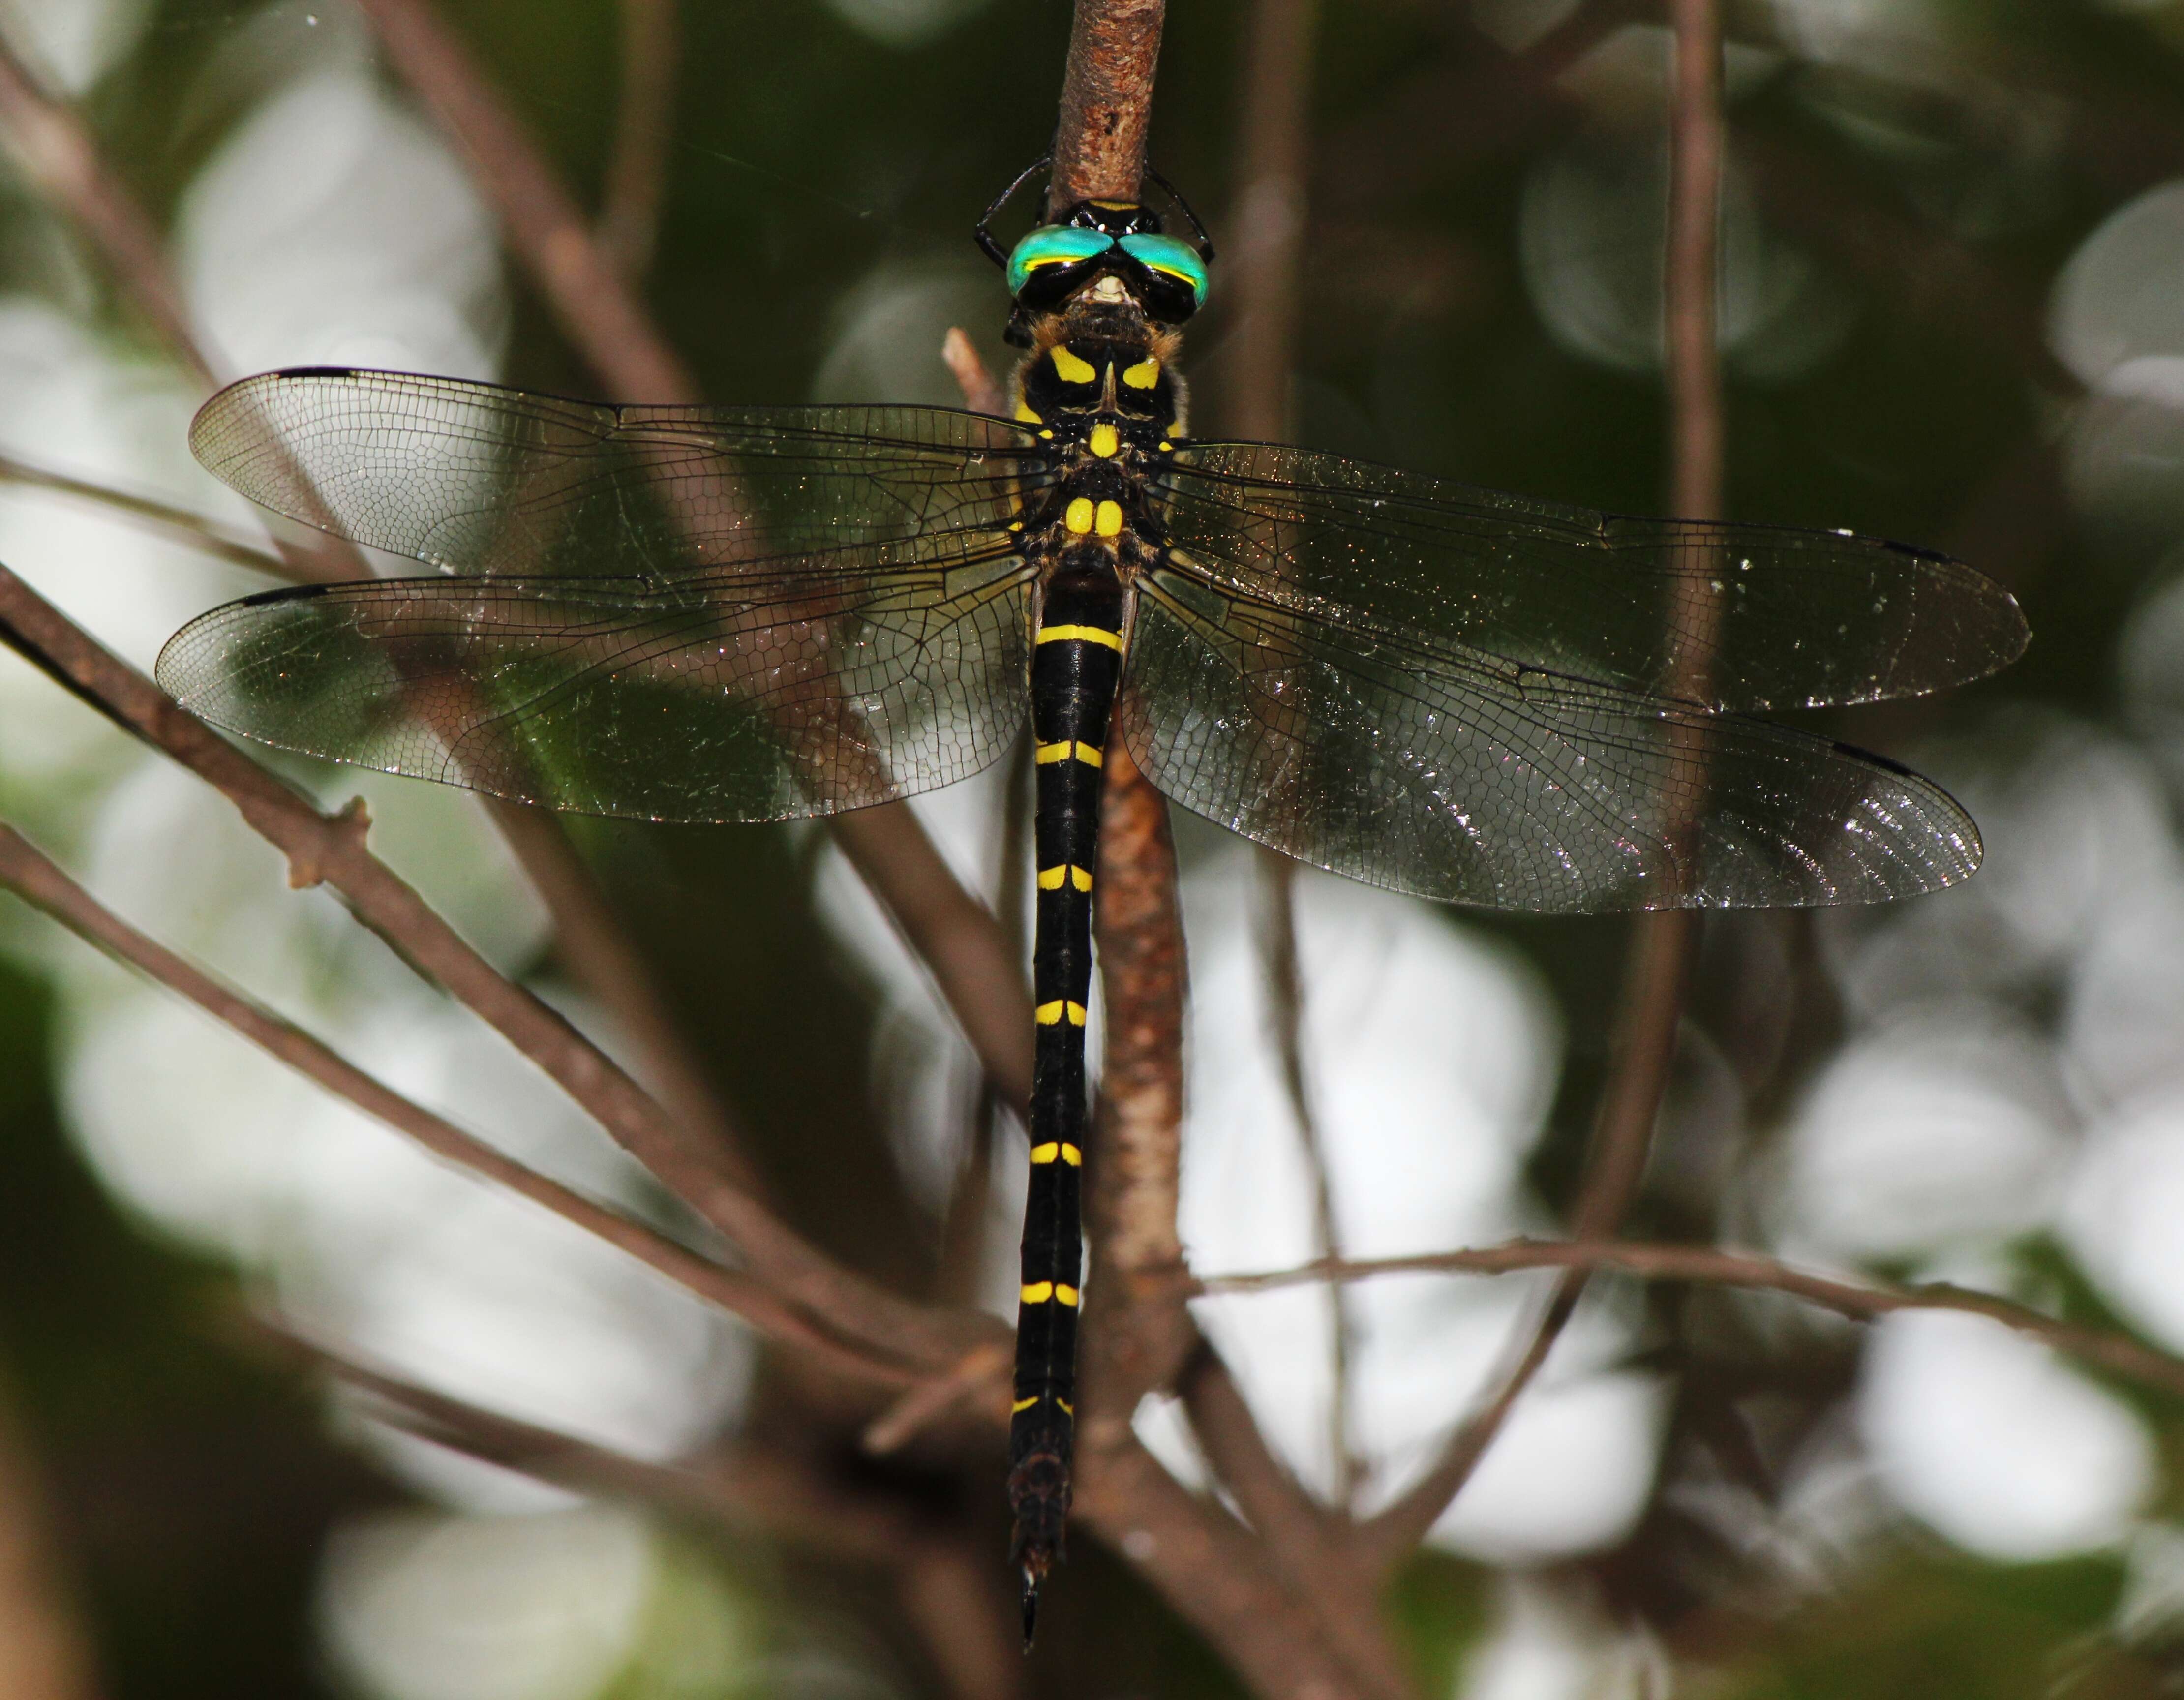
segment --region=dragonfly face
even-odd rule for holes
[[[1138,203],[1089,201],[1078,203],[1059,224],[1040,226],[1023,237],[1008,256],[1005,273],[1012,299],[1028,312],[1050,311],[1072,298],[1103,276],[1112,276],[1132,296],[1146,315],[1162,323],[1179,324],[1204,305],[1210,281],[1206,256],[1190,244],[1164,234],[1157,214]]]
[[[1068,1503],[1081,1251],[1078,1189],[1089,1129],[1084,1058],[1101,778],[1115,747],[1176,803],[1312,866],[1420,897],[1539,912],[1880,902],[1955,884],[1980,864],[1977,829],[1946,793],[1893,763],[1752,714],[1916,694],[1982,676],[2016,657],[2029,636],[2010,596],[1961,562],[1848,533],[1619,517],[1276,444],[1188,440],[1176,326],[1204,299],[1210,248],[1172,242],[1143,207],[1089,202],[1006,252],[981,225],[980,244],[1010,274],[1021,363],[1007,420],[933,408],[610,406],[414,374],[307,369],[248,378],[209,401],[191,428],[198,458],[244,494],[307,524],[428,565],[425,575],[275,592],[209,610],[175,635],[159,660],[161,684],[211,724],[274,745],[574,811],[686,822],[772,821],[871,805],[970,777],[1011,750],[1028,712],[1037,760],[1036,1049],[1010,1484],[1027,1609],[1060,1549]]]

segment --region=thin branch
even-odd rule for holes
[[[973,411],[997,415],[1005,414],[1008,405],[1006,392],[987,368],[969,336],[960,327],[951,326],[943,341],[942,357],[961,390],[966,407]]]
[[[46,492],[93,506],[100,512],[130,521],[153,532],[171,538],[214,558],[254,571],[298,582],[320,582],[262,543],[189,509],[41,466],[0,453],[0,481]]]
[[[590,991],[612,1015],[639,1058],[669,1113],[741,1188],[762,1196],[762,1179],[749,1153],[751,1143],[710,1083],[677,1025],[657,979],[649,970],[591,870],[576,852],[561,822],[547,809],[488,795],[481,800],[553,919],[556,953],[578,984]]]
[[[1370,1577],[1357,1563],[1346,1520],[1339,1522],[1318,1508],[1267,1444],[1229,1370],[1210,1343],[1206,1343],[1184,1371],[1178,1390],[1206,1461],[1229,1492],[1285,1581],[1297,1608],[1311,1616],[1365,1691],[1387,1700],[1407,1700],[1410,1691],[1399,1657],[1384,1630]]]
[[[694,404],[702,399],[695,378],[659,332],[533,142],[459,42],[422,0],[359,0],[404,79],[467,154],[507,236],[568,338],[612,393],[625,401]],[[832,817],[827,822],[842,848],[928,968],[998,1090],[1019,1106],[1029,1100],[1033,1026],[1028,989],[991,915],[965,892],[906,805],[892,803]]]
[[[755,1280],[716,1264],[530,1168],[359,1070],[312,1035],[154,941],[114,915],[11,827],[0,822],[0,886],[4,886],[96,948],[183,996],[261,1050],[446,1162],[479,1175],[584,1229],[783,1342],[812,1352],[839,1371],[868,1379],[905,1380],[908,1372],[851,1351]]]
[[[1076,1508],[1156,1583],[1180,1614],[1206,1634],[1260,1694],[1297,1700],[1337,1700],[1370,1693],[1309,1616],[1288,1608],[1289,1591],[1261,1547],[1216,1507],[1193,1498],[1136,1442],[1130,1424],[1144,1391],[1172,1381],[1197,1343],[1178,1290],[1161,1289],[1184,1272],[1176,1225],[1179,1169],[1184,965],[1173,850],[1164,802],[1113,739],[1105,761],[1095,920],[1106,1037],[1087,1207],[1095,1256],[1084,1320]],[[1085,198],[1135,198],[1141,178],[1163,8],[1159,0],[1077,0],[1049,193],[1050,213]]]
[[[1145,1391],[1170,1382],[1194,1346],[1195,1333],[1173,1283],[1185,1264],[1178,1230],[1185,966],[1173,847],[1165,801],[1136,767],[1120,739],[1110,739],[1105,763],[1095,922],[1106,1034],[1087,1210],[1095,1264],[1086,1311],[1087,1401],[1125,1419]]]
[[[96,1700],[101,1692],[92,1640],[70,1596],[74,1590],[52,1518],[42,1472],[12,1389],[0,1382],[0,1689],[13,1700]]]
[[[926,1380],[910,1388],[889,1408],[866,1427],[863,1437],[864,1450],[876,1456],[896,1451],[941,1416],[983,1392],[997,1416],[1005,1409],[1010,1392],[1013,1350],[1007,1345],[997,1340],[975,1347],[945,1374]]]
[[[1145,778],[1118,739],[1110,741],[1105,766],[1095,922],[1106,1035],[1087,1211],[1095,1257],[1085,1322],[1087,1415],[1079,1442],[1094,1458],[1127,1424],[1142,1393],[1173,1378],[1195,1336],[1169,1281],[1184,1266],[1178,1229],[1184,967],[1173,848],[1164,801]],[[1165,0],[1078,0],[1063,81],[1048,199],[1050,214],[1086,198],[1135,199],[1140,189]]]
[[[587,1493],[602,1493],[707,1522],[740,1540],[755,1532],[826,1557],[879,1567],[893,1574],[905,1613],[953,1694],[963,1700],[1013,1700],[1020,1690],[1022,1660],[1015,1653],[1002,1592],[975,1575],[961,1540],[907,1506],[862,1484],[854,1490],[826,1478],[812,1463],[783,1449],[743,1442],[726,1444],[698,1458],[668,1464],[641,1460],[426,1389],[281,1332],[269,1330],[277,1342],[370,1396],[390,1422],[423,1438]]]
[[[1193,1294],[1253,1292],[1318,1281],[1355,1282],[1390,1274],[1434,1273],[1497,1274],[1531,1269],[1613,1270],[1645,1279],[1783,1293],[1858,1321],[1904,1311],[1943,1311],[1981,1315],[2109,1372],[2168,1393],[2184,1396],[2184,1358],[2153,1348],[2119,1334],[2063,1323],[2010,1300],[1944,1283],[1908,1285],[1847,1280],[1809,1273],[1764,1256],[1717,1247],[1608,1240],[1585,1241],[1518,1239],[1490,1247],[1340,1263],[1323,1262],[1281,1271],[1195,1279],[1190,1287]]]
[[[1296,436],[1291,394],[1295,361],[1307,191],[1312,55],[1318,18],[1317,0],[1259,0],[1252,11],[1245,65],[1240,155],[1245,178],[1230,220],[1239,235],[1226,248],[1226,276],[1235,318],[1228,340],[1221,421],[1223,435],[1284,442]],[[1273,1037],[1312,1185],[1319,1255],[1343,1256],[1330,1171],[1305,1068],[1302,1029],[1305,996],[1297,952],[1294,861],[1263,848],[1255,858],[1262,900],[1259,942]],[[1348,1435],[1351,1333],[1344,1293],[1338,1286],[1328,1290],[1334,1387],[1329,1409],[1329,1437],[1340,1503],[1349,1504],[1361,1474]]]
[[[1676,44],[1671,110],[1671,170],[1665,306],[1673,469],[1672,506],[1679,517],[1712,521],[1722,512],[1724,432],[1716,318],[1719,211],[1725,144],[1721,100],[1722,37],[1717,0],[1669,0]],[[1608,1073],[1597,1111],[1587,1166],[1573,1214],[1574,1233],[1580,1240],[1606,1238],[1620,1226],[1639,1190],[1660,1101],[1673,1066],[1688,967],[1698,929],[1696,911],[1683,910],[1641,915],[1633,922]],[[1559,1283],[1521,1352],[1481,1408],[1457,1429],[1434,1466],[1363,1531],[1383,1564],[1390,1564],[1423,1538],[1468,1481],[1525,1387],[1537,1374],[1577,1308],[1587,1272],[1573,1267]],[[1709,664],[1713,614],[1692,590],[1668,612],[1673,630],[1691,634],[1685,666],[1702,670]]]
[[[679,47],[676,0],[621,0],[621,62],[616,131],[607,174],[598,236],[599,243],[627,277],[641,278],[649,267],[656,244],[666,186]]]
[[[1135,198],[1144,175],[1154,80],[1164,22],[1165,0],[1079,0],[1075,9],[1054,142],[1049,213],[1058,212],[1079,201],[1095,198]]]
[[[582,982],[608,1006],[645,1056],[683,1126],[748,1187],[756,1177],[731,1118],[668,1017],[655,983],[557,821],[540,811],[497,803],[490,810],[552,916],[562,950]],[[167,266],[158,235],[130,193],[107,167],[96,140],[72,109],[49,98],[0,45],[0,120],[11,132],[43,140],[42,154],[57,162],[36,179],[99,249],[114,276],[159,331],[174,357],[209,389],[224,365],[203,348]],[[370,567],[351,546],[330,537],[303,549],[276,538],[275,547],[290,577],[302,582],[341,582],[370,576]],[[146,518],[170,519],[173,512],[153,514],[149,504],[112,498]]]
[[[287,856],[292,884],[326,883],[418,972],[448,989],[540,1067],[665,1184],[736,1244],[751,1272],[827,1326],[882,1357],[936,1368],[961,1356],[991,1326],[969,1317],[939,1313],[901,1300],[833,1263],[718,1171],[634,1080],[559,1013],[499,973],[364,844],[367,821],[357,805],[327,817],[192,716],[131,667],[107,652],[4,566],[0,566],[0,638],[91,704],[214,786],[235,805],[248,823]]]
[[[109,169],[90,130],[73,108],[48,96],[31,70],[0,37],[0,131],[32,182],[50,203],[67,210],[163,342],[207,388],[225,364],[204,352],[182,296],[165,266],[161,238],[128,189]]]
[[[1152,1581],[1178,1616],[1198,1629],[1263,1700],[1368,1700],[1369,1692],[1331,1647],[1311,1615],[1292,1608],[1290,1593],[1258,1541],[1217,1506],[1191,1496],[1122,1427],[1114,1433],[1093,1434],[1089,1426],[1084,1439],[1097,1446],[1097,1467],[1081,1474],[1072,1508],[1074,1516],[1091,1526]]]

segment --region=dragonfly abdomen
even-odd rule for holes
[[[1029,1183],[1022,1246],[1010,1479],[1014,1555],[1023,1573],[1027,1628],[1039,1581],[1062,1551],[1073,1434],[1076,1336],[1082,1274],[1081,1179],[1086,1140],[1085,1024],[1090,995],[1093,891],[1105,749],[1122,660],[1123,592],[1106,549],[1079,545],[1045,584],[1030,677],[1037,764],[1037,911],[1034,968],[1036,1027]]]

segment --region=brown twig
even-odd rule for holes
[[[1005,391],[989,371],[971,339],[961,327],[951,327],[943,341],[942,357],[961,390],[966,407],[973,411],[997,415],[1005,415],[1009,406]]]
[[[1716,0],[1669,0],[1676,44],[1671,110],[1671,176],[1665,304],[1673,467],[1672,506],[1680,517],[1711,521],[1721,514],[1724,438],[1716,319],[1717,229],[1725,142],[1721,103],[1721,32]],[[1633,922],[1610,1060],[1573,1220],[1575,1237],[1588,1240],[1612,1235],[1628,1212],[1641,1181],[1658,1106],[1673,1064],[1688,965],[1696,934],[1696,912],[1680,910],[1639,916]],[[1431,1469],[1365,1527],[1364,1534],[1383,1564],[1391,1563],[1423,1538],[1466,1485],[1524,1389],[1539,1373],[1582,1297],[1587,1272],[1573,1267],[1557,1285],[1523,1348],[1482,1407],[1457,1429]],[[1669,615],[1679,633],[1695,634],[1691,665],[1705,666],[1712,614],[1679,605]]]
[[[1318,10],[1316,0],[1261,0],[1253,8],[1246,56],[1240,152],[1245,177],[1230,220],[1238,235],[1226,248],[1224,266],[1234,317],[1225,349],[1225,384],[1220,393],[1222,434],[1250,439],[1289,441],[1296,435],[1291,403],[1306,208],[1312,53]],[[1263,849],[1256,856],[1261,896],[1259,940],[1273,1040],[1312,1187],[1315,1227],[1321,1256],[1342,1256],[1331,1176],[1306,1073],[1302,1039],[1304,992],[1297,953],[1294,893],[1295,863]],[[1348,1503],[1361,1473],[1348,1440],[1351,1335],[1346,1303],[1340,1287],[1329,1290],[1334,1388],[1329,1407],[1329,1440],[1340,1503]]]
[[[783,1449],[749,1443],[725,1444],[700,1458],[672,1464],[644,1461],[440,1394],[279,1331],[275,1341],[370,1396],[389,1421],[424,1438],[588,1493],[604,1493],[711,1524],[740,1541],[755,1532],[822,1556],[878,1567],[893,1574],[905,1612],[951,1692],[961,1700],[1012,1700],[1020,1690],[1021,1659],[1015,1656],[999,1591],[972,1574],[962,1540],[907,1505],[863,1486],[852,1490],[827,1479],[812,1463]]]
[[[360,0],[400,73],[468,156],[516,254],[523,261],[564,332],[612,394],[624,400],[693,404],[701,399],[696,380],[656,329],[530,137],[457,40],[422,0]],[[1029,1098],[1032,1025],[1028,989],[990,914],[965,892],[907,807],[891,803],[829,819],[836,839],[927,967],[999,1091],[1018,1106]]]
[[[1087,1214],[1096,1260],[1087,1313],[1088,1402],[1123,1422],[1145,1391],[1169,1382],[1190,1351],[1195,1333],[1175,1295],[1173,1279],[1184,1266],[1178,1227],[1183,1089],[1182,1053],[1185,972],[1173,848],[1165,801],[1136,768],[1120,739],[1112,739],[1105,763],[1095,925],[1106,1027]],[[1084,1422],[1089,1435],[1102,1420],[1095,1413]]]
[[[1155,74],[1164,21],[1165,0],[1080,0],[1076,7],[1058,113],[1048,206],[1052,214],[1079,201],[1099,197],[1135,198],[1144,172]]]
[[[285,854],[296,886],[325,883],[417,971],[452,993],[540,1067],[664,1183],[735,1244],[753,1274],[844,1337],[859,1341],[879,1359],[935,1369],[961,1356],[991,1326],[905,1302],[833,1263],[719,1172],[632,1078],[555,1011],[499,973],[365,845],[365,819],[358,807],[327,817],[182,710],[148,680],[103,649],[4,566],[0,566],[0,638],[87,701],[214,785],[236,805],[246,822]]]
[[[1289,1590],[1261,1548],[1228,1517],[1188,1496],[1134,1439],[1129,1424],[1145,1391],[1172,1382],[1198,1343],[1173,1280],[1184,1271],[1177,1227],[1182,1109],[1182,1040],[1185,975],[1173,849],[1164,802],[1114,739],[1106,756],[1095,920],[1106,1035],[1087,1212],[1095,1258],[1084,1329],[1084,1393],[1079,1415],[1078,1509],[1152,1579],[1178,1611],[1208,1636],[1261,1694],[1326,1699],[1374,1692],[1330,1644],[1312,1616],[1288,1609]],[[1158,0],[1078,0],[1048,198],[1050,215],[1083,198],[1134,198],[1139,188],[1163,8]]]
[[[1007,1374],[1014,1359],[1011,1347],[996,1340],[975,1348],[945,1374],[924,1380],[907,1391],[864,1430],[863,1446],[867,1452],[881,1456],[897,1450],[944,1413],[981,1393],[990,1394],[996,1415],[1006,1405],[1010,1385]]]
[[[482,799],[516,860],[554,919],[557,955],[578,984],[589,990],[614,1017],[639,1058],[665,1107],[739,1186],[757,1195],[763,1188],[745,1134],[738,1128],[677,1025],[657,979],[644,965],[601,887],[574,850],[561,823],[547,810],[489,795]]]
[[[357,1068],[309,1034],[216,978],[120,920],[12,828],[0,822],[0,883],[98,949],[183,996],[265,1051],[440,1158],[487,1179],[584,1229],[755,1326],[771,1337],[809,1351],[844,1373],[900,1381],[906,1374],[851,1351],[760,1284],[708,1260],[534,1171]]]
[[[1339,1263],[1323,1262],[1281,1271],[1195,1279],[1189,1288],[1193,1294],[1253,1292],[1323,1280],[1353,1282],[1392,1274],[1425,1273],[1496,1274],[1541,1268],[1618,1271],[1648,1279],[1783,1293],[1858,1321],[1904,1311],[1943,1311],[1981,1315],[2114,1374],[2171,1394],[2184,1394],[2184,1360],[2118,1334],[2064,1323],[2007,1299],[1944,1283],[1904,1285],[1842,1279],[1812,1274],[1761,1255],[1719,1248],[1621,1240],[1555,1240],[1519,1239],[1488,1247]]]
[[[1290,396],[1295,366],[1306,209],[1312,56],[1318,10],[1317,0],[1260,0],[1253,8],[1246,57],[1239,153],[1241,181],[1229,220],[1235,232],[1223,251],[1223,286],[1233,316],[1226,346],[1222,426],[1225,433],[1255,440],[1288,441],[1295,435]]]
[[[72,107],[47,95],[38,80],[0,37],[0,129],[31,180],[49,202],[70,213],[161,339],[205,387],[211,387],[224,364],[204,352],[182,298],[165,266],[160,238],[130,192],[110,170],[89,128]]]
[[[627,277],[640,279],[649,267],[656,243],[665,194],[678,53],[677,0],[621,0],[621,71],[616,136],[607,172],[598,235],[600,244]]]
[[[491,811],[554,919],[558,939],[571,969],[616,1016],[642,1052],[680,1120],[746,1186],[756,1177],[730,1116],[674,1028],[655,983],[557,821],[541,811],[497,802]],[[172,355],[209,388],[223,371],[222,364],[203,347],[183,309],[156,234],[128,191],[108,169],[95,139],[70,108],[47,97],[0,44],[0,123],[44,142],[56,164],[36,180],[98,246],[117,281],[159,331]],[[351,549],[330,538],[310,548],[296,548],[276,538],[275,548],[292,579],[326,583],[369,576],[369,567]],[[148,504],[114,495],[111,499],[147,518],[171,519]]]
[[[1208,1463],[1261,1541],[1300,1610],[1309,1616],[1364,1691],[1388,1700],[1405,1700],[1410,1691],[1398,1654],[1383,1629],[1370,1575],[1357,1563],[1346,1519],[1339,1521],[1320,1510],[1268,1445],[1226,1365],[1209,1343],[1203,1345],[1182,1376],[1179,1390],[1191,1426]]]
[[[1073,1511],[1150,1579],[1178,1615],[1198,1629],[1263,1700],[1366,1700],[1368,1692],[1306,1614],[1291,1609],[1290,1592],[1257,1541],[1220,1508],[1190,1495],[1143,1446],[1128,1440],[1102,1446],[1098,1467],[1082,1476]]]
[[[250,570],[299,582],[315,582],[311,574],[298,571],[295,563],[253,538],[192,510],[148,496],[134,493],[0,454],[0,480],[81,502],[185,543],[203,554]]]
[[[36,1456],[9,1387],[0,1382],[0,1691],[14,1700],[95,1700],[100,1692],[92,1641],[75,1608]]]

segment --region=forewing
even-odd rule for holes
[[[192,426],[192,450],[211,471],[254,501],[336,535],[464,575],[587,576],[658,582],[822,550],[942,533],[1001,532],[1016,516],[1019,489],[1044,475],[1033,439],[1017,427],[982,415],[910,407],[751,409],[602,405],[464,381],[388,372],[305,369],[259,375],[228,387],[204,405]]]
[[[1182,560],[1219,583],[1312,614],[1329,603],[1362,612],[1385,626],[1528,666],[1736,712],[1912,695],[1985,675],[2018,656],[2029,634],[2013,598],[1972,567],[1944,557],[1845,533],[1624,518],[1482,490],[1374,465],[1275,444],[1195,443],[1163,476],[1168,526]]]
[[[159,682],[190,711],[223,729],[283,748],[577,812],[684,822],[772,820],[863,806],[968,778],[1004,752],[1021,721],[1028,691],[1028,593],[1024,563],[1008,552],[937,556],[930,538],[916,560],[903,548],[844,551],[787,571],[688,577],[665,586],[644,578],[434,577],[282,590],[214,609],[176,633],[159,659]]]
[[[1127,749],[1156,787],[1197,813],[1306,862],[1382,887],[1433,898],[1543,913],[1669,907],[1829,905],[1886,900],[1955,883],[1975,871],[1981,852],[1974,823],[1949,797],[1922,778],[1851,748],[1776,726],[1414,642],[1357,622],[1306,619],[1276,604],[1218,596],[1166,570],[1139,579],[1118,714]]]

